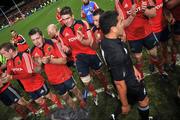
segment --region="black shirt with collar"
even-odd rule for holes
[[[128,49],[126,44],[120,41],[122,40],[118,39],[114,39],[104,38],[101,42],[101,47],[103,56],[105,59],[107,63],[110,70],[111,75],[113,80],[115,81],[124,80],[127,82],[127,81],[131,81],[135,78],[134,73],[132,61],[129,54]],[[133,76],[133,79],[132,78]]]

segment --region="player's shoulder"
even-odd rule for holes
[[[34,45],[33,45],[30,50],[30,52],[32,55],[35,50],[36,52],[37,47]]]

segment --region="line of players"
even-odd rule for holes
[[[1,96],[2,100],[6,105],[10,105],[15,102],[24,106],[27,106],[34,114],[36,111],[32,106],[32,105],[24,100],[10,84],[9,80],[14,79],[19,80],[23,86],[25,91],[31,96],[31,98],[43,108],[46,114],[48,114],[49,110],[43,96],[51,100],[60,108],[63,108],[60,101],[56,95],[50,92],[41,75],[42,68],[44,70],[48,78],[48,82],[56,89],[69,106],[75,109],[75,105],[71,97],[68,93],[68,91],[73,92],[80,102],[81,107],[84,108],[86,104],[79,89],[77,88],[72,76],[72,72],[66,65],[67,61],[74,61],[81,80],[85,84],[85,89],[84,93],[91,92],[93,96],[93,99],[96,105],[98,104],[97,100],[98,100],[97,94],[91,81],[91,75],[96,75],[101,82],[107,94],[112,94],[107,87],[107,77],[102,73],[101,69],[102,63],[97,55],[96,51],[99,47],[99,45],[103,39],[103,33],[106,33],[101,31],[99,24],[100,15],[103,14],[103,10],[98,8],[97,4],[93,4],[94,2],[87,0],[83,0],[82,15],[82,17],[88,17],[87,22],[83,20],[75,20],[70,7],[64,7],[61,9],[58,8],[56,17],[62,26],[59,32],[57,28],[54,24],[48,25],[48,34],[51,38],[51,40],[44,38],[42,33],[38,28],[34,28],[29,31],[29,35],[34,46],[29,53],[29,48],[24,38],[16,33],[13,29],[11,33],[14,39],[11,43],[5,43],[0,46],[0,53],[7,58],[7,74],[2,73]],[[141,74],[136,77],[139,80],[143,79],[143,73],[142,69],[143,65],[142,52],[143,47],[147,48],[150,58],[150,64],[154,65],[158,68],[160,76],[163,80],[168,80],[168,75],[165,71],[169,66],[167,46],[167,40],[168,42],[170,32],[168,28],[168,24],[173,24],[173,30],[172,28],[173,35],[172,66],[174,69],[176,62],[176,57],[179,39],[179,21],[180,21],[178,12],[180,3],[175,0],[168,1],[156,0],[157,3],[145,1],[131,1],[125,0],[122,2],[115,0],[115,8],[123,22],[124,29],[119,37],[124,41],[129,43],[130,48],[136,61],[136,67],[135,71],[139,71]],[[123,114],[127,114],[130,109],[129,105],[127,104],[127,100],[123,101],[124,100],[122,96],[121,89],[118,89],[121,84],[116,81],[116,79],[112,78],[113,79],[119,94],[122,105],[121,109]],[[139,101],[140,105],[139,109],[142,120],[146,120],[147,118],[143,116],[145,112],[147,113],[149,101],[147,97],[141,101]],[[161,61],[157,53],[157,44],[160,44],[161,48],[163,61]],[[13,97],[5,99],[4,95],[13,96]],[[125,74],[122,70],[117,74]],[[91,74],[89,68],[93,69]],[[93,18],[94,23],[90,22]],[[17,45],[18,51],[15,48]],[[124,102],[126,105],[122,106]],[[83,11],[84,10],[90,9],[87,11]],[[165,15],[162,15],[164,11]]]

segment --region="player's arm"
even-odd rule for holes
[[[172,9],[179,5],[180,5],[180,0],[165,0],[166,6],[168,9]]]
[[[117,80],[119,81],[115,81],[116,88],[117,88],[120,99],[122,106],[122,114],[127,114],[129,112],[130,108],[129,103],[128,105],[127,94],[127,88],[126,84],[124,80]]]
[[[134,19],[136,15],[136,4],[133,4],[130,11],[131,11],[131,14],[125,19],[124,20],[124,27],[128,27],[132,22]]]
[[[64,37],[63,36],[60,32],[59,37],[60,41],[63,52],[68,54],[69,53],[71,52],[71,48],[70,48],[68,40]]]
[[[119,14],[119,18],[125,19],[124,20],[124,27],[127,27],[131,24],[134,19],[136,15],[136,4],[133,4],[131,10],[130,9],[131,13],[130,11],[131,14],[128,16],[127,16],[125,11],[124,10],[124,9],[119,0],[115,0],[115,9],[118,13]]]
[[[135,66],[133,66],[134,72],[135,75],[137,80],[140,81],[144,78],[143,77],[139,71]]]
[[[141,4],[142,10],[143,12],[144,10],[144,15],[150,18],[157,16],[156,15],[156,11],[155,4],[153,0],[149,0],[148,3],[143,1],[142,2],[142,6]]]
[[[13,37],[10,41],[10,43],[12,43],[16,48],[17,46],[17,39],[16,41]]]
[[[98,9],[99,7],[95,1],[94,4],[94,10]]]
[[[18,40],[18,44],[22,44],[21,45],[26,43],[26,40],[21,36],[19,37],[22,39]]]
[[[173,15],[169,9],[166,8],[168,7],[163,7],[163,12],[165,19],[169,22],[167,23],[174,24],[175,22],[175,17],[174,19]]]
[[[67,58],[62,49],[60,45],[60,44],[57,43],[55,44],[54,45],[56,53],[58,56],[57,58],[51,57],[50,56],[50,60],[49,63],[54,64],[66,64],[67,62]]]
[[[92,31],[90,29],[89,24],[85,21],[83,21],[84,25],[85,26],[80,27],[77,31],[78,36],[77,34],[78,39],[82,44],[86,46],[90,46],[90,44],[91,44],[93,40]]]

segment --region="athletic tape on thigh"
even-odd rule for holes
[[[153,35],[157,43],[159,43],[159,41],[155,33],[153,31]]]
[[[10,85],[8,88],[9,92],[10,91],[18,98],[20,99],[21,97]]]
[[[80,77],[83,83],[88,83],[92,80],[91,79],[90,75],[88,75],[84,77]]]

